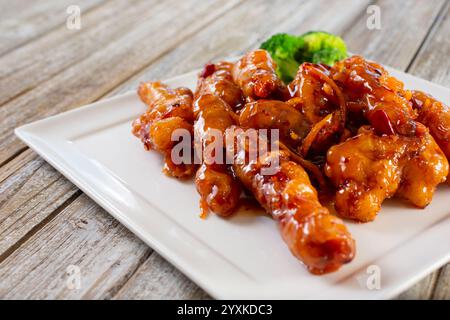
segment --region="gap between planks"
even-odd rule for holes
[[[21,238],[10,247],[6,251],[0,255],[0,264],[7,258],[24,243],[35,234],[40,230],[48,223],[53,220],[56,216],[73,202],[77,198],[82,194],[82,190],[78,190],[50,214],[39,223],[36,225]]]
[[[438,13],[434,20],[428,29],[426,34],[420,45],[417,49],[411,60],[408,65],[405,69],[405,72],[408,73],[414,63],[417,59],[424,46],[425,45],[432,34],[433,30],[437,27],[439,23],[445,16],[447,12],[447,8],[450,4],[450,0],[446,0],[441,6],[438,11]]]

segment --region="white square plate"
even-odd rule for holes
[[[17,128],[16,135],[112,215],[215,298],[228,298],[309,299],[313,298],[350,299],[373,299],[393,297],[433,270],[450,260],[450,187],[442,184],[436,192],[432,203],[423,211],[397,200],[386,201],[376,221],[365,224],[346,223],[356,240],[357,254],[355,260],[335,273],[323,276],[312,276],[290,253],[280,236],[276,224],[266,215],[241,212],[226,220],[211,214],[205,221],[199,218],[198,195],[192,182],[183,182],[166,177],[162,172],[162,158],[157,152],[145,152],[140,141],[131,134],[131,122],[146,109],[134,91]],[[420,89],[433,95],[446,104],[450,104],[450,90],[401,72],[390,70],[394,76],[405,82],[406,87]],[[170,85],[195,88],[197,71],[165,81]],[[366,284],[373,281],[379,270],[381,289]]]

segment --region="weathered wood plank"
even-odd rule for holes
[[[129,32],[144,20],[154,17],[155,13],[166,8],[164,4],[155,0],[150,1],[140,0],[127,1],[121,0],[112,0],[82,15],[82,30],[69,30],[63,25],[44,37],[30,43],[0,58],[0,85],[3,89],[0,98],[0,105],[40,84],[63,70],[77,63],[111,42]]]
[[[403,300],[427,300],[431,298],[435,287],[438,276],[438,272],[434,272],[415,284],[410,288],[399,295],[396,299]]]
[[[68,16],[65,9],[70,5],[74,4],[80,7],[82,15],[98,5],[104,0],[77,0],[76,3],[71,0],[44,0],[32,1],[22,0],[18,1],[3,1],[0,11],[0,55],[12,50],[27,42],[44,34],[53,28],[65,24]]]
[[[15,173],[17,171],[21,170],[25,163],[32,161],[37,155],[29,149],[25,149],[26,152],[24,152],[18,155],[14,160],[7,163],[0,169],[0,183],[1,183],[11,175]]]
[[[81,195],[34,236],[29,239],[22,247],[4,260],[0,265],[0,298],[5,299],[38,299],[79,298],[86,299],[107,298],[113,296],[133,272],[147,257],[149,253],[149,248],[136,238],[125,228],[94,203],[87,196]],[[72,265],[78,267],[81,273],[81,287],[78,289],[68,286],[69,277],[67,268]]]
[[[400,1],[381,0],[373,3],[380,8],[381,18],[381,29],[368,30],[367,23],[368,14],[362,16],[360,20],[350,27],[344,38],[347,42],[349,46],[349,50],[357,54],[363,55],[380,63],[404,70],[409,64],[440,10],[445,2],[445,0],[435,1],[431,4],[425,1],[410,0]]]
[[[450,39],[449,35],[450,25],[450,1],[447,1],[446,5],[441,11],[441,13],[427,37],[416,57],[410,66],[408,72],[419,77],[423,78],[442,85],[446,87],[450,87],[450,62],[448,58],[450,50]],[[446,266],[428,276],[427,278],[406,292],[407,297],[414,299],[428,294],[430,298],[450,300],[450,263]],[[430,279],[434,279],[434,290],[430,292]]]
[[[450,87],[450,60],[448,59],[450,52],[450,1],[447,1],[445,6],[442,10],[432,29],[428,35],[416,57],[409,67],[408,72],[419,77],[423,78],[442,85],[446,87]]]
[[[435,290],[432,296],[433,299],[446,300],[450,300],[450,264],[447,264],[445,267],[441,268],[440,272],[439,270],[438,278],[436,283]]]
[[[206,62],[219,59],[238,56],[250,49],[257,47],[260,43],[271,35],[280,32],[290,32],[296,34],[318,29],[340,34],[351,25],[354,19],[364,10],[370,1],[361,1],[347,0],[330,2],[330,1],[322,0],[318,1],[305,1],[300,3],[276,1],[271,2],[253,1],[249,4],[245,3],[236,8],[225,17],[209,25],[207,30],[198,33],[191,39],[160,58],[147,68],[108,94],[110,96],[118,94],[136,88],[140,81],[151,79],[165,79],[203,66]],[[242,23],[234,23],[238,20]]]
[[[140,266],[135,274],[115,296],[114,299],[202,299],[210,299],[209,295],[191,281],[165,260],[159,255],[153,252],[149,258]]]
[[[152,61],[172,48],[178,43],[191,35],[240,1],[240,0],[227,1],[221,0],[216,2],[206,1],[193,3],[185,1],[181,2],[171,0],[160,3],[167,9],[153,12],[151,18],[146,19],[129,32],[78,63],[63,71],[34,89],[3,105],[0,109],[0,163],[9,158],[24,146],[13,134],[13,129],[22,124],[76,107],[93,101],[125,80],[147,65]]]
[[[64,178],[61,174],[54,169],[40,157],[28,149],[2,170],[0,176],[0,262],[4,254],[9,252],[11,248],[13,248],[34,229],[51,216],[54,211],[74,195],[78,189]]]

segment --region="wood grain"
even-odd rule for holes
[[[70,198],[77,189],[52,168],[30,151],[26,151],[0,169],[1,185],[5,191],[2,195],[0,232],[4,232],[0,246],[0,261],[6,258],[11,252],[11,248],[15,249],[34,234],[35,228],[38,228],[50,218],[55,210],[65,203],[65,199]],[[162,29],[172,27],[168,35],[159,37],[162,41],[177,32],[176,28],[180,29],[185,28],[187,23],[191,25],[186,32],[202,26],[200,21],[194,24],[193,20],[204,16],[207,11],[209,20],[221,15],[220,13],[232,7],[232,3],[217,2],[197,6],[197,9],[191,11],[188,19],[179,18],[176,25],[170,22],[169,8],[174,15],[178,12],[171,8],[177,3],[173,1],[163,3],[167,6],[164,10],[155,8],[152,12],[154,21],[140,28],[139,38],[135,37],[130,38],[126,36],[121,37],[129,47],[133,42],[136,47],[143,48],[139,43],[143,37],[150,35],[157,26]],[[108,59],[97,59],[89,62],[96,63],[104,62],[101,66],[107,73],[108,69]],[[155,49],[155,55],[174,43],[169,41]],[[46,107],[51,112],[55,112],[47,100]],[[127,65],[135,65],[138,61],[129,60]],[[186,5],[179,8],[179,13],[187,10]],[[61,96],[61,91],[52,93],[54,97]],[[127,56],[121,51],[123,64]],[[153,56],[147,53],[145,61]],[[64,83],[54,83],[54,87],[60,86]],[[74,94],[73,98],[80,99],[79,94]],[[45,96],[41,96],[42,104],[46,100]],[[177,37],[182,37],[184,33],[180,33]],[[89,87],[84,87],[87,92]],[[119,41],[114,45],[120,45]],[[78,86],[86,84],[82,82]],[[147,31],[144,27],[150,28]],[[119,53],[116,58],[120,58]],[[29,158],[33,156],[33,161]]]
[[[189,37],[198,30],[235,5],[239,0],[226,1],[222,0],[216,2],[204,1],[195,3],[184,1],[169,0],[160,3],[165,6],[167,10],[150,11],[152,15],[126,34],[98,50],[93,54],[73,65],[37,87],[0,107],[0,163],[8,159],[24,146],[13,134],[13,129],[23,124],[85,104],[97,99],[172,48],[181,40]]]
[[[450,39],[449,35],[450,25],[450,1],[447,1],[427,36],[415,58],[411,63],[408,69],[409,73],[442,85],[446,87],[450,87],[450,61],[448,57],[450,50]],[[400,297],[407,299],[417,299],[428,298],[450,300],[450,263],[446,266],[431,274],[408,290]]]
[[[15,159],[15,161],[2,168],[0,178],[0,261],[3,260],[3,256],[11,251],[9,249],[17,247],[17,244],[44,221],[50,217],[55,210],[76,193],[78,189],[64,178],[61,174],[54,169],[40,157],[30,150],[27,150]]]
[[[29,0],[15,0],[13,1],[3,1],[0,10],[0,55],[10,51],[24,44],[31,40],[43,35],[50,30],[60,25],[65,25],[68,15],[66,12],[67,7],[74,4],[80,7],[82,16],[90,10],[100,4],[104,0],[77,0],[75,4],[72,0],[39,0],[35,1],[31,4]]]
[[[76,188],[40,158],[30,151],[27,151],[12,162],[0,169],[0,190],[2,190],[0,205],[0,256],[9,252],[9,248],[14,246],[45,219],[76,192]],[[161,28],[166,27],[168,22],[167,7],[164,11],[162,7],[156,7],[152,11],[154,21],[160,16],[164,18],[159,24]],[[30,99],[37,103],[40,99],[42,107],[52,113],[56,112],[50,101],[43,95],[38,99],[33,91]],[[115,15],[114,19],[122,20],[120,14],[125,14],[124,20],[128,20],[129,11],[111,11],[109,6],[95,11],[99,14],[106,12]],[[196,15],[202,16],[208,9],[212,17],[219,14],[210,8],[213,4],[202,6],[199,10],[191,12],[190,19],[195,19]],[[60,87],[65,83],[61,82],[47,87],[60,89],[53,91],[51,95],[56,99],[65,99]],[[74,92],[71,100],[84,99]],[[37,109],[32,106],[28,106],[30,113],[37,113]],[[55,49],[64,51],[74,48],[63,46]],[[109,71],[106,58],[102,69]],[[122,28],[122,24],[118,23],[107,26]],[[165,2],[169,9],[176,2]],[[178,23],[180,28],[184,26],[181,18]],[[89,38],[96,34],[87,33],[84,35]],[[221,7],[219,13],[227,8]],[[79,83],[75,86],[86,85],[83,83]],[[11,110],[12,115],[18,111]],[[128,61],[130,65],[136,61]],[[183,22],[191,23],[189,19]],[[139,43],[134,44],[139,48]],[[184,11],[187,8],[179,8]],[[161,45],[160,50],[165,49]],[[141,6],[136,9],[142,10]],[[41,69],[44,64],[40,63]],[[102,20],[105,15],[101,15]],[[90,88],[86,87],[86,91]]]
[[[86,196],[82,195],[73,202],[23,245],[0,264],[0,298],[5,299],[17,298],[26,299],[66,299],[77,298],[86,299],[107,298],[114,295],[148,255],[149,251],[148,247],[138,240],[132,234]],[[72,289],[67,286],[68,277],[67,268],[71,265],[79,267],[81,272],[81,289]]]
[[[114,299],[203,299],[211,299],[206,293],[169,263],[156,253],[152,253],[152,255],[140,266],[135,274],[114,297]]]
[[[432,298],[438,276],[439,271],[436,271],[427,276],[399,295],[396,299],[403,300],[426,300]]]
[[[139,0],[130,1],[118,0],[112,0],[82,15],[82,28],[78,30],[70,30],[63,24],[45,37],[36,40],[7,55],[0,58],[0,87],[4,88],[0,100],[0,105],[25,92],[30,90],[55,75],[70,67],[129,32],[143,21],[152,18],[159,12],[165,9],[165,5],[155,0],[151,1]]]
[[[381,18],[381,29],[369,30],[367,27],[367,19],[369,15],[365,14],[351,26],[344,36],[351,52],[363,55],[378,62],[401,70],[405,70],[415,55],[433,22],[444,4],[446,0],[433,1],[433,5],[425,1],[410,0],[400,1],[381,0],[373,3],[380,8]]]
[[[190,39],[182,43],[174,49],[154,62],[150,67],[143,70],[129,80],[110,92],[107,96],[112,96],[136,88],[139,82],[150,79],[165,79],[199,68],[209,61],[237,56],[252,48],[258,47],[261,42],[272,34],[279,32],[291,32],[295,34],[299,34],[312,30],[319,29],[339,34],[350,26],[355,18],[364,10],[369,1],[342,0],[338,2],[322,0],[318,1],[286,2],[280,1],[248,1],[236,7],[222,18],[210,24],[207,29],[197,33]],[[276,9],[277,15],[271,14]],[[320,11],[320,15],[316,12]]]
[[[440,270],[438,274],[438,279],[437,277],[435,289],[432,296],[433,299],[446,300],[450,300],[450,264],[448,264]]]

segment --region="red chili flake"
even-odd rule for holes
[[[215,65],[213,64],[206,64],[203,69],[201,73],[200,72],[200,77],[205,78],[211,75],[215,72]]]
[[[382,135],[382,134],[391,135],[395,134],[392,124],[387,114],[384,110],[378,109],[373,112],[370,119],[371,123],[377,134]]]

